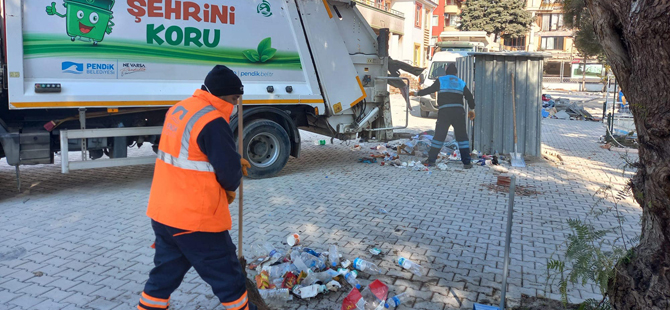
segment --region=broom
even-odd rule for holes
[[[268,310],[270,309],[264,301],[259,292],[256,286],[252,280],[247,277],[247,264],[243,254],[243,183],[244,177],[240,182],[238,200],[239,204],[238,217],[239,218],[238,225],[238,258],[242,268],[244,276],[246,280],[246,285],[248,301],[254,304],[258,310]],[[243,144],[243,100],[240,98],[237,105],[238,111],[238,150],[241,156],[244,157]]]

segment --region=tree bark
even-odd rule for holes
[[[627,99],[634,117],[639,141],[639,161],[636,174],[630,182],[636,200],[643,209],[641,238],[638,246],[634,248],[631,260],[618,262],[615,276],[608,284],[608,294],[615,309],[670,309],[670,0],[585,0],[592,15],[595,30]]]

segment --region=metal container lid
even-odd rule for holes
[[[548,53],[534,52],[472,52],[467,55],[476,56],[495,56],[518,57],[541,58],[550,58],[553,56]]]
[[[75,3],[87,5],[97,8],[105,10],[111,11],[114,5],[115,1],[116,0],[65,0],[66,3]]]

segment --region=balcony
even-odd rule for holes
[[[391,33],[403,35],[404,33],[404,23],[405,17],[403,13],[392,9],[386,4],[371,0],[353,0],[355,1],[360,12],[373,29],[389,28]]]
[[[459,6],[457,5],[446,5],[445,4],[444,13],[449,14],[459,14],[460,12]]]

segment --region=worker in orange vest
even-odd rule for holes
[[[235,198],[235,193],[250,164],[237,153],[232,131],[229,125],[230,117],[243,92],[242,82],[233,71],[223,65],[218,65],[209,72],[202,87],[189,98],[178,103],[168,110],[160,140],[153,181],[149,199],[147,214],[150,218],[155,235],[155,264],[140,298],[138,310],[156,310],[168,308],[172,292],[178,288],[188,270],[192,267],[210,286],[226,310],[256,310],[255,306],[247,300],[246,280],[236,254],[236,249],[229,234],[232,224],[229,207]]]

